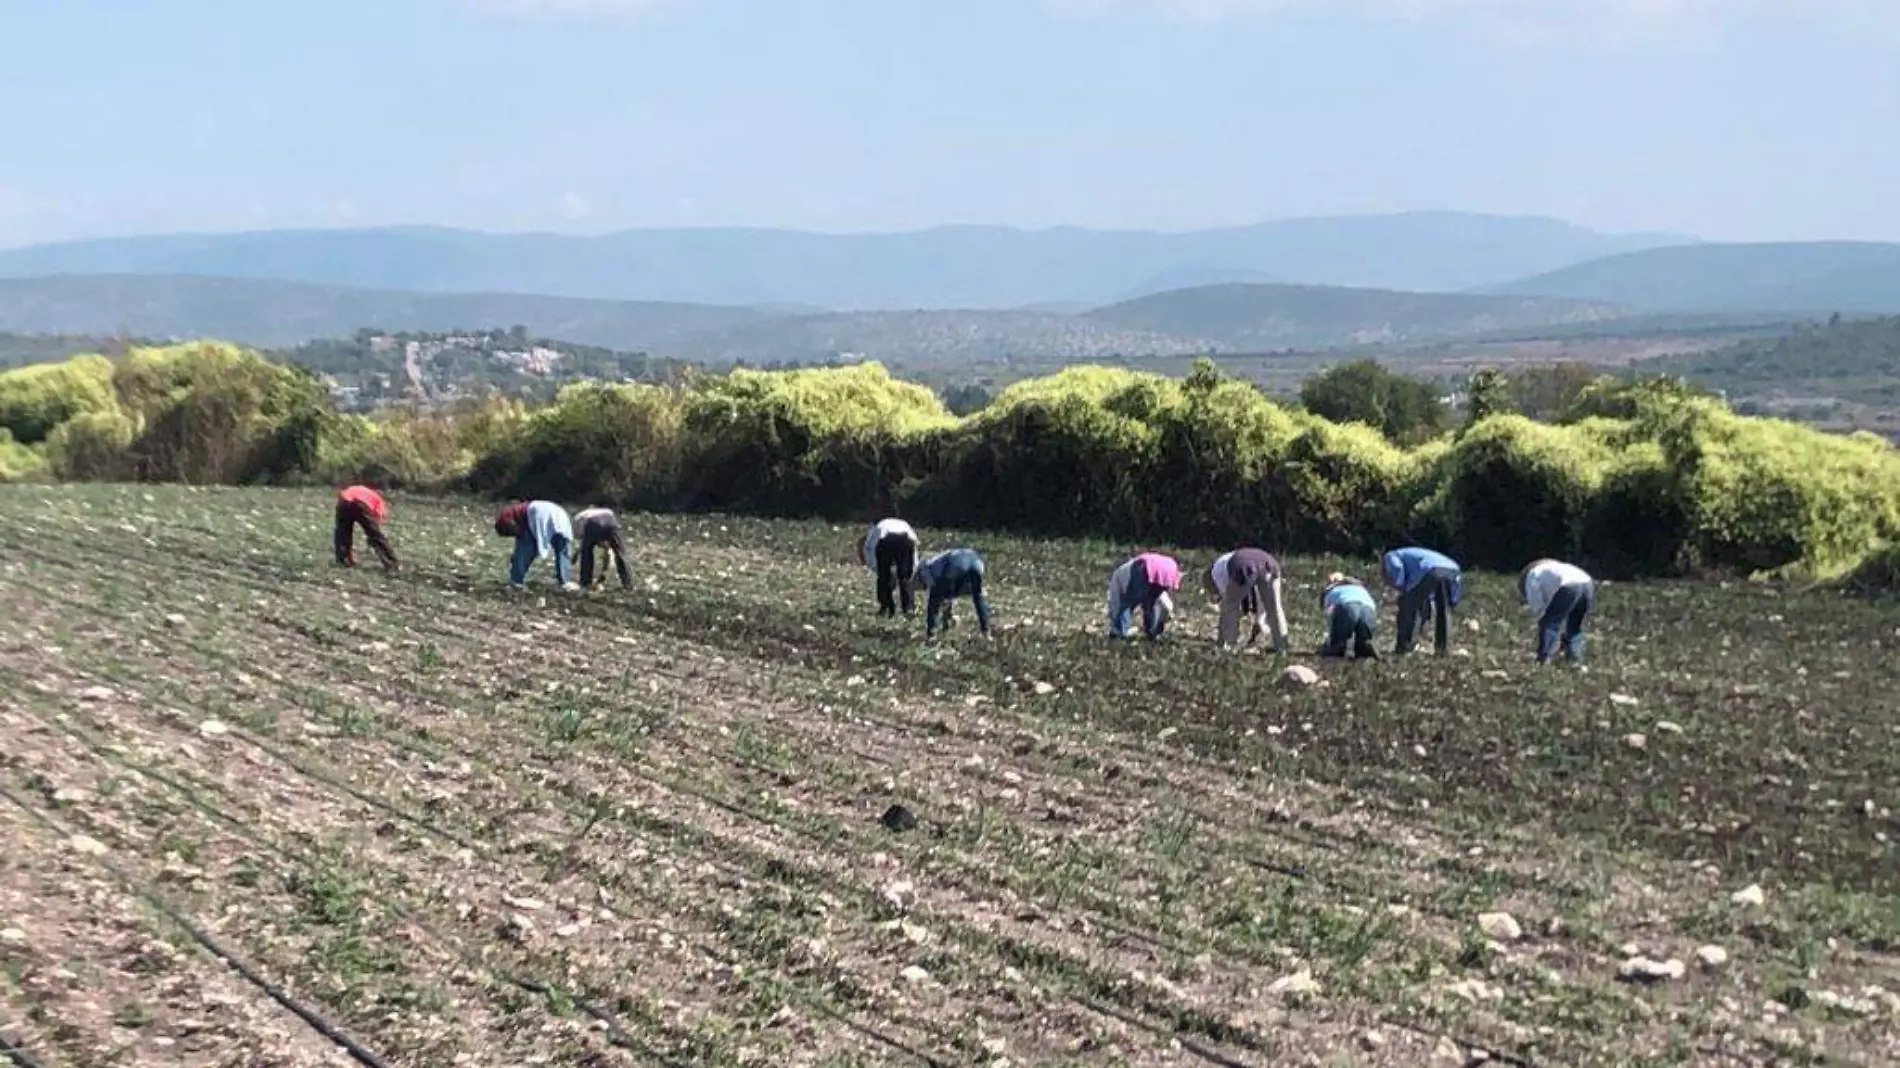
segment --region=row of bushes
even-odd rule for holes
[[[93,356],[0,377],[0,476],[221,482],[370,480],[390,485],[611,502],[649,508],[711,509],[856,518],[892,511],[934,524],[1203,543],[1259,542],[1287,551],[1363,554],[1410,539],[1441,544],[1475,566],[1513,568],[1540,554],[1565,555],[1610,577],[1695,571],[1846,573],[1900,538],[1900,451],[1871,435],[1833,436],[1784,422],[1740,417],[1716,401],[1663,383],[1599,383],[1556,425],[1500,414],[1412,448],[1399,448],[1370,426],[1335,423],[1275,404],[1248,383],[1223,378],[1206,364],[1184,380],[1088,366],[1017,384],[972,416],[955,418],[927,388],[893,379],[879,365],[709,376],[683,386],[573,385],[540,409],[497,398],[442,412],[395,412],[376,419],[335,414],[315,378],[226,345],[136,350],[115,364]]]

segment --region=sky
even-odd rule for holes
[[[1900,0],[325,0],[0,0],[0,246],[127,233],[409,224],[590,233],[645,226],[765,226],[837,231],[910,229],[953,223],[1186,230],[1311,215],[1447,210],[1555,216],[1603,230],[1671,230],[1719,240],[1900,239]]]

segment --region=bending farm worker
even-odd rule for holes
[[[389,510],[384,498],[375,490],[363,485],[352,485],[340,491],[335,504],[334,548],[337,565],[347,567],[356,566],[354,544],[356,527],[361,526],[372,549],[380,559],[385,570],[391,572],[398,570],[398,560],[382,529],[382,524],[386,522]]]
[[[1319,655],[1328,658],[1345,658],[1350,641],[1353,655],[1359,659],[1377,659],[1377,653],[1372,641],[1378,602],[1362,582],[1339,573],[1332,573],[1328,578],[1321,601],[1328,628],[1328,637]]]
[[[1450,613],[1462,600],[1462,574],[1460,566],[1444,554],[1425,548],[1413,546],[1390,551],[1384,555],[1382,568],[1385,584],[1400,592],[1395,653],[1401,655],[1412,652],[1427,616],[1434,621],[1434,647],[1437,655],[1446,655],[1449,650]]]
[[[1107,588],[1107,606],[1110,638],[1130,637],[1133,613],[1138,607],[1141,611],[1143,632],[1150,640],[1161,637],[1173,612],[1170,591],[1179,590],[1181,579],[1180,566],[1176,560],[1163,554],[1143,552],[1112,571]]]
[[[1537,661],[1548,664],[1555,656],[1561,638],[1566,660],[1577,663],[1582,660],[1586,642],[1585,624],[1594,607],[1596,584],[1588,573],[1572,564],[1546,558],[1533,561],[1520,575],[1520,590],[1532,615],[1538,618]]]
[[[611,559],[623,589],[630,588],[632,582],[627,550],[615,512],[605,507],[597,506],[576,513],[572,519],[579,529],[580,587],[591,588],[596,584],[595,561],[597,551],[605,551]],[[598,581],[605,582],[604,567]]]
[[[989,605],[984,593],[985,564],[982,556],[972,549],[962,548],[947,551],[931,557],[916,569],[912,582],[914,588],[928,591],[926,611],[926,638],[934,638],[937,632],[940,613],[948,627],[951,601],[966,594],[973,600],[981,632],[987,637],[991,634]]]
[[[566,589],[578,590],[579,586],[573,582],[569,555],[573,540],[571,521],[566,511],[552,502],[538,500],[531,502],[515,502],[502,509],[495,519],[496,534],[515,538],[509,581],[511,587],[519,589],[524,586],[529,568],[538,559],[552,556],[557,581]]]
[[[1218,558],[1209,574],[1208,583],[1219,592],[1220,613],[1217,637],[1221,647],[1232,647],[1237,640],[1240,618],[1244,612],[1254,621],[1247,644],[1252,645],[1263,628],[1271,632],[1274,651],[1284,653],[1288,650],[1287,625],[1284,609],[1281,565],[1272,555],[1258,548],[1241,548]]]
[[[911,585],[917,562],[919,539],[911,525],[899,518],[886,518],[874,523],[859,550],[860,559],[875,575],[880,617],[895,617],[900,597],[904,616],[913,616],[915,609],[913,592]]]

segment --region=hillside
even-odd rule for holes
[[[1643,310],[1900,314],[1900,244],[1847,242],[1767,244],[1714,244],[1644,250],[1599,259],[1493,288],[1496,293],[1602,301]]]
[[[1238,280],[1450,291],[1519,278],[1610,254],[1690,240],[1676,235],[1607,235],[1550,219],[1435,213],[1302,219],[1182,233],[958,226],[903,233],[833,234],[757,229],[651,229],[592,236],[483,233],[434,228],[265,232],[112,238],[0,251],[0,278],[63,274],[190,274],[408,291],[533,293],[582,298],[765,306],[791,303],[850,310],[928,307],[1008,308],[1055,301],[1110,302],[1164,287]]]
[[[119,339],[100,336],[37,333],[19,334],[0,331],[0,370],[39,363],[60,361],[76,354],[118,351],[125,343]]]
[[[894,365],[927,367],[965,364],[984,359],[1028,357],[1065,363],[1119,357],[1169,356],[1206,351],[1215,345],[1204,339],[1122,327],[1075,316],[1027,311],[927,310],[840,313],[751,323],[695,335],[661,349],[666,355],[700,364],[818,362],[834,359],[875,359]]]
[[[624,349],[653,349],[691,333],[767,318],[768,313],[751,309],[650,302],[616,302],[492,293],[432,294],[370,290],[245,279],[184,276],[67,276],[26,279],[0,279],[0,331],[30,334],[87,333],[159,338],[213,336],[265,347],[292,345],[315,338],[349,335],[364,327],[403,332],[430,332],[523,326],[536,336]]]
[[[1806,325],[1779,337],[1750,340],[1708,351],[1667,355],[1632,365],[1638,373],[1664,373],[1682,376],[1709,388],[1723,391],[1739,408],[1799,418],[1838,428],[1856,427],[1891,433],[1900,429],[1900,316],[1857,321],[1842,320]]]
[[[1227,284],[1171,291],[1096,309],[1084,317],[1093,322],[1161,334],[1191,334],[1208,339],[1222,349],[1238,351],[1431,341],[1505,330],[1615,319],[1619,310],[1603,304],[1549,299],[1300,286]]]

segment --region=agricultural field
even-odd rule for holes
[[[1450,658],[1318,663],[1319,578],[1369,561],[1291,560],[1295,660],[1318,668],[1319,686],[1282,688],[1279,656],[1213,650],[1214,611],[1193,594],[1165,642],[1111,644],[1102,636],[1104,576],[1136,546],[924,531],[927,548],[966,542],[988,554],[999,635],[979,641],[966,603],[947,639],[925,645],[920,622],[879,620],[852,526],[721,517],[627,516],[635,587],[564,595],[541,564],[524,594],[504,589],[508,546],[479,502],[396,497],[390,530],[405,570],[332,567],[328,492],[104,486],[0,487],[0,1042],[18,1065],[1468,1065],[1900,1064],[1900,606],[1819,589],[1661,582],[1605,586],[1588,670],[1536,669],[1511,576],[1473,575]]]

